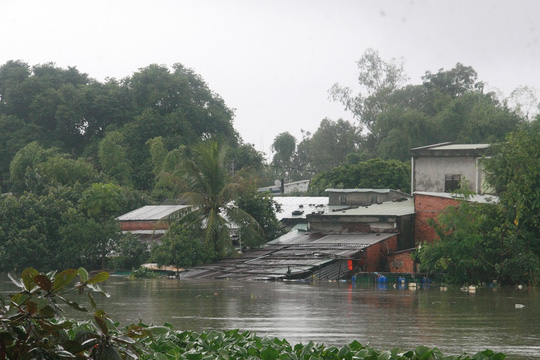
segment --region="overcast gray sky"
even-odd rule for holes
[[[101,81],[108,77],[122,78],[152,63],[171,65],[178,62],[193,69],[202,76],[213,90],[222,96],[229,107],[236,109],[235,127],[245,141],[268,153],[274,136],[287,130],[300,140],[302,129],[314,132],[323,118],[352,120],[351,115],[344,112],[342,106],[328,100],[328,89],[335,83],[355,87],[357,74],[356,62],[368,48],[375,48],[384,59],[403,58],[411,83],[419,83],[426,70],[434,72],[441,68],[450,69],[458,62],[471,66],[479,73],[479,78],[508,95],[520,84],[540,88],[540,0],[285,0],[134,0],[50,1],[0,0],[0,64],[18,59],[33,65],[51,61],[62,67],[73,66]]]

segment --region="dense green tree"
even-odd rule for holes
[[[67,186],[74,186],[75,184],[88,185],[93,182],[100,181],[100,176],[91,163],[81,158],[75,160],[66,154],[58,153],[56,148],[45,149],[35,142],[33,142],[19,150],[10,165],[11,175],[11,181],[13,185],[13,190],[18,192],[29,191],[39,194],[44,194],[48,192],[50,187]]]
[[[215,257],[214,248],[206,246],[202,240],[201,235],[201,229],[196,226],[190,226],[183,223],[173,223],[165,235],[161,238],[159,243],[154,244],[151,251],[151,260],[157,262],[159,266],[168,265],[173,265],[178,269],[200,265],[212,261]]]
[[[358,80],[359,85],[365,93],[361,92],[353,96],[353,91],[349,88],[335,84],[330,90],[330,94],[333,99],[342,103],[367,130],[371,131],[379,114],[385,111],[390,106],[389,100],[393,92],[402,86],[407,79],[403,67],[403,61],[395,61],[397,60],[386,61],[380,57],[379,52],[373,49],[368,49],[357,62],[357,66],[359,71]]]
[[[14,116],[6,116],[0,115],[0,185],[7,189],[10,174],[9,173],[9,166],[15,155],[15,154],[27,144],[39,140],[40,136],[40,132],[38,127],[32,124],[27,124],[22,120]]]
[[[137,269],[149,260],[150,256],[150,251],[149,244],[136,236],[128,233],[121,236],[110,259],[111,266],[115,269],[122,269],[126,270]]]
[[[92,183],[101,180],[100,176],[91,163],[81,158],[74,160],[65,155],[58,154],[50,157],[45,161],[35,165],[34,171],[30,170],[26,173],[27,184],[31,190],[35,192],[44,191],[49,187],[54,186],[73,186],[76,184],[80,184],[87,186]]]
[[[509,273],[513,281],[522,281],[526,279],[529,283],[536,284],[540,283],[540,141],[540,131],[533,126],[509,134],[505,141],[493,147],[491,157],[486,160],[486,169],[489,183],[494,187],[500,199],[500,208],[506,222],[501,223],[501,231],[505,231],[509,257],[500,265]]]
[[[360,152],[372,157],[390,158],[404,160],[409,157],[408,150],[413,147],[448,141],[466,143],[488,143],[501,141],[508,132],[515,130],[524,117],[519,117],[519,111],[513,111],[493,93],[485,93],[483,84],[472,67],[457,63],[455,67],[449,70],[441,69],[435,73],[427,71],[422,78],[422,84],[404,86],[405,78],[402,64],[394,60],[388,62],[382,59],[376,51],[369,49],[359,61],[359,75],[358,80],[361,90],[358,95],[353,95],[352,89],[335,84],[329,92],[334,100],[342,103],[361,124],[356,141]]]
[[[501,220],[501,215],[496,206],[491,204],[481,204],[473,203],[463,200],[459,206],[449,207],[442,212],[437,221],[430,224],[435,227],[439,239],[429,244],[422,244],[417,254],[420,264],[420,269],[430,275],[442,277],[447,282],[459,284],[477,284],[481,282],[496,280],[502,281],[501,275],[498,271],[498,264],[503,255],[505,249],[501,248],[497,234],[494,230]]]
[[[83,192],[80,202],[81,208],[88,217],[87,223],[90,227],[95,228],[94,224],[99,224],[99,227],[94,234],[93,248],[98,252],[101,260],[101,268],[104,269],[106,265],[106,257],[115,247],[120,235],[119,227],[115,219],[121,212],[125,205],[125,198],[123,189],[115,184],[109,183],[95,183]]]
[[[12,160],[15,153],[29,143],[37,140],[45,148],[58,148],[60,152],[67,153],[76,158],[82,155],[97,162],[100,142],[107,132],[120,132],[124,138],[124,146],[128,162],[133,166],[132,181],[138,189],[150,190],[153,185],[152,169],[149,151],[145,144],[151,138],[162,136],[166,149],[171,150],[183,145],[192,145],[204,139],[218,135],[233,148],[237,147],[239,138],[232,125],[233,111],[229,109],[218,95],[211,91],[200,76],[179,64],[169,67],[157,65],[151,65],[122,80],[108,79],[103,83],[93,80],[73,67],[65,69],[56,66],[52,63],[32,66],[20,61],[10,61],[0,67],[0,129],[8,132],[0,132],[0,182],[9,190],[8,165]],[[119,183],[129,184],[125,177]],[[106,173],[111,167],[104,166]]]
[[[395,160],[391,160],[372,159],[356,164],[347,164],[341,165],[329,171],[323,172],[315,176],[312,180],[309,187],[309,194],[315,196],[325,196],[325,190],[329,188],[386,188],[400,190],[406,192],[410,191],[410,168],[408,164]]]
[[[284,230],[276,215],[281,209],[278,203],[275,202],[269,193],[260,193],[253,189],[243,193],[236,201],[236,205],[243,211],[250,215],[259,225],[262,230],[262,234],[258,229],[254,230],[251,223],[239,224],[248,226],[241,226],[240,233],[243,247],[255,247],[265,242],[275,239],[284,234]]]
[[[7,271],[32,266],[47,270],[55,269],[58,264],[66,263],[72,254],[66,256],[61,252],[63,243],[59,228],[64,225],[62,214],[76,207],[73,203],[65,198],[59,192],[51,192],[44,196],[40,196],[30,193],[26,193],[19,197],[12,195],[0,197],[0,270]]]
[[[40,163],[45,162],[48,158],[58,154],[57,149],[52,148],[50,149],[45,149],[36,142],[32,142],[25,146],[24,148],[20,149],[14,157],[10,164],[10,182],[12,183],[14,191],[21,191],[28,190],[25,179],[28,170],[32,170]]]
[[[244,170],[248,170],[257,172],[263,169],[264,163],[264,154],[256,150],[252,144],[241,143],[236,147],[231,147],[228,152],[226,160],[231,174]]]
[[[99,144],[98,156],[102,171],[123,186],[132,186],[131,175],[131,167],[128,161],[125,147],[123,145],[124,139],[122,133],[115,131],[106,134]]]
[[[146,144],[149,146],[150,156],[151,154],[151,160],[153,168],[153,172],[154,176],[158,176],[163,170],[164,162],[168,152],[166,148],[162,137],[160,136],[148,140]]]
[[[356,130],[350,122],[341,119],[334,121],[327,119],[321,121],[318,129],[312,136],[310,140],[311,167],[314,171],[319,172],[329,170],[345,162],[347,154],[357,151],[356,143],[357,139]]]
[[[276,136],[272,145],[272,150],[274,154],[271,165],[274,167],[276,173],[281,179],[290,180],[290,176],[293,158],[295,152],[296,146],[296,138],[288,132],[283,132]]]
[[[456,98],[468,92],[483,88],[483,83],[477,81],[477,72],[472,67],[464,65],[458,62],[454,68],[448,71],[441,69],[435,74],[429,71],[428,70],[422,78],[424,87],[429,91],[439,91],[449,95],[452,98]]]
[[[405,110],[397,107],[379,115],[375,126],[377,137],[376,141],[373,135],[372,140],[378,142],[377,151],[380,158],[387,159],[395,159],[403,161],[410,160],[409,149],[420,146],[425,145],[426,139],[431,139],[432,142],[436,142],[439,135],[437,128],[432,119],[431,119],[423,113],[416,110]]]

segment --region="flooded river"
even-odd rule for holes
[[[438,287],[410,289],[380,288],[376,286],[354,286],[350,283],[304,283],[258,282],[154,280],[128,280],[114,276],[103,285],[112,298],[98,301],[113,318],[125,324],[141,320],[146,323],[162,324],[167,322],[182,330],[236,329],[256,331],[258,335],[285,338],[292,343],[313,341],[341,345],[355,340],[382,349],[394,347],[412,348],[417,345],[437,346],[446,354],[473,353],[487,348],[508,354],[510,359],[540,359],[540,295],[537,291],[519,290],[511,288],[480,288],[474,293],[461,292],[458,288],[440,291]],[[7,277],[3,275],[0,291],[5,294],[8,290]]]

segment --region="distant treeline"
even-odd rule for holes
[[[396,160],[408,162],[410,158],[409,149],[425,145],[449,141],[459,143],[496,143],[502,141],[508,133],[517,130],[522,123],[538,120],[538,102],[530,101],[535,98],[533,89],[525,87],[517,88],[509,98],[502,98],[494,92],[487,91],[484,83],[478,79],[477,72],[471,67],[460,64],[449,70],[440,69],[437,73],[426,72],[420,84],[408,84],[401,62],[382,60],[376,50],[368,50],[358,62],[358,84],[361,90],[358,94],[354,94],[352,89],[336,84],[329,90],[330,98],[343,104],[355,121],[323,119],[315,133],[303,132],[303,138],[298,140],[288,132],[283,132],[276,137],[273,143],[274,156],[271,163],[278,171],[281,177],[291,180],[298,180],[311,177],[344,164],[354,164],[371,159]],[[361,179],[356,179],[355,187],[366,182]]]
[[[120,80],[110,79],[100,82],[79,71],[74,67],[60,68],[51,63],[31,66],[21,61],[9,61],[0,67],[0,185],[4,192],[12,189],[15,184],[10,181],[9,166],[16,153],[27,144],[35,142],[45,149],[54,149],[72,159],[83,159],[98,169],[122,177],[122,181],[140,190],[152,190],[154,183],[153,168],[148,140],[161,136],[165,148],[169,151],[184,146],[189,146],[208,138],[219,138],[233,149],[230,155],[236,171],[246,166],[261,166],[263,157],[249,145],[243,144],[240,137],[233,127],[233,112],[216,93],[210,90],[202,78],[180,64],[173,65],[171,69],[165,66],[153,65],[140,69],[131,76]],[[99,157],[100,143],[110,133],[111,147],[102,149],[104,156]],[[108,151],[123,152],[123,158],[112,158]]]

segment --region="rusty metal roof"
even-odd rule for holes
[[[327,278],[338,277],[346,272],[338,269],[345,265],[340,264],[341,260],[356,258],[363,249],[380,241],[390,238],[397,234],[376,234],[368,233],[362,234],[328,235],[316,233],[291,232],[269,243],[266,247],[245,253],[239,258],[229,259],[218,263],[194,268],[188,272],[181,274],[182,278],[220,278],[250,280],[271,280],[286,279],[290,277],[302,279],[307,278],[316,272],[323,275]]]

